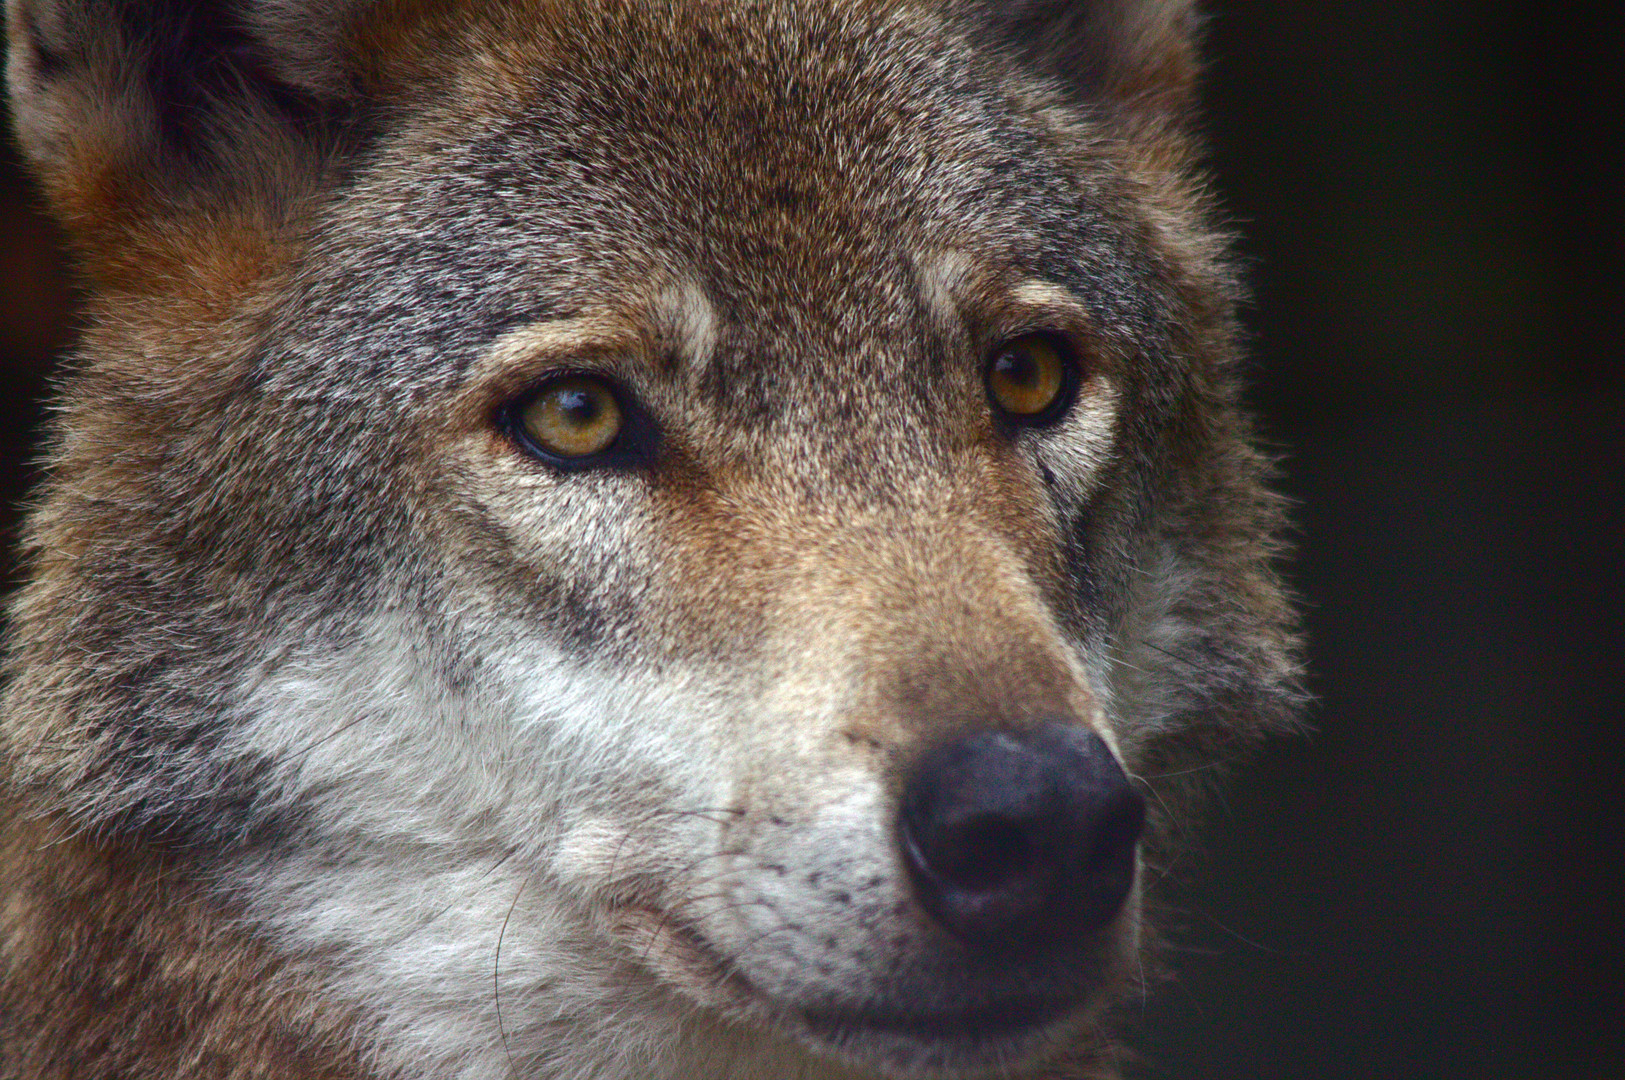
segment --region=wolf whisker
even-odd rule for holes
[[[510,921],[526,886],[526,881],[522,879],[508,910],[504,917],[497,939],[493,964],[493,1000],[495,1008],[498,1032],[512,1077],[518,1080],[518,1073],[502,1015],[500,973],[500,966],[503,941]]]

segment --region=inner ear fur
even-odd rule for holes
[[[359,98],[345,69],[343,28],[356,4],[345,0],[7,0],[8,86],[18,141],[92,276],[142,258],[143,239],[181,224],[194,231],[210,223],[242,233],[249,218],[272,222],[316,183],[356,125]]]
[[[1184,123],[1194,105],[1198,80],[1200,17],[1195,0],[967,0],[971,14],[992,37],[1042,73],[1058,80],[1075,98],[1099,105],[1133,120]]]

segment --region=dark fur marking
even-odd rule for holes
[[[253,96],[295,125],[314,124],[322,110],[313,99],[270,77],[259,54],[261,47],[243,28],[237,5],[195,0],[150,0],[121,6],[121,18],[126,38],[146,52],[145,77],[153,100],[158,107],[165,136],[172,148],[197,161],[207,160],[215,153],[215,121],[221,107]]]
[[[553,617],[549,621],[549,628],[562,646],[575,651],[584,652],[596,649],[604,642],[617,621],[602,604],[597,602],[585,586],[572,583],[563,585],[556,591],[557,603]]]
[[[71,57],[68,53],[54,49],[47,45],[46,38],[37,21],[31,20],[28,27],[28,34],[34,46],[36,63],[36,72],[41,82],[52,82],[71,72],[77,57]]]

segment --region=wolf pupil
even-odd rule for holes
[[[584,427],[589,426],[598,419],[602,411],[595,397],[583,389],[569,388],[557,391],[556,405],[567,420],[574,425]]]
[[[997,371],[1000,376],[1024,389],[1036,388],[1039,382],[1039,364],[1028,349],[1011,350],[999,359]]]

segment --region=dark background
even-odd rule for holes
[[[1621,876],[1621,666],[1617,661],[1625,517],[1622,349],[1625,201],[1621,18],[1569,5],[1238,1],[1211,5],[1210,139],[1222,189],[1254,262],[1255,401],[1269,437],[1285,451],[1285,486],[1299,502],[1300,550],[1293,574],[1308,603],[1316,735],[1277,743],[1243,773],[1204,831],[1209,856],[1179,891],[1186,917],[1180,980],[1152,1000],[1135,1022],[1147,1078],[1470,1080],[1607,1077],[1625,1065]],[[0,498],[12,508],[25,490],[36,404],[72,316],[50,231],[33,216],[8,149],[0,176]]]

